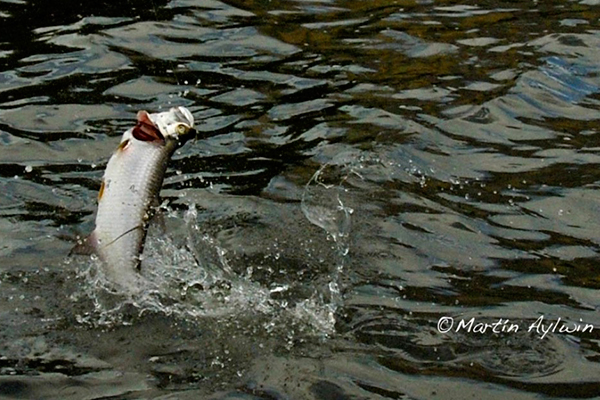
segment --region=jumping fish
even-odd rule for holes
[[[139,287],[139,271],[148,223],[154,209],[158,204],[158,197],[163,181],[168,162],[175,151],[196,133],[192,114],[184,107],[175,107],[166,112],[150,114],[144,110],[137,113],[137,125],[125,132],[118,147],[109,160],[104,174],[98,195],[98,207],[94,230],[86,239],[75,246],[72,253],[83,254],[96,254],[103,263],[103,270],[108,280],[128,291],[137,291]]]

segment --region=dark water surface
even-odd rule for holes
[[[43,399],[520,399],[600,397],[600,131],[600,1],[450,1],[236,0],[110,1],[0,0],[0,398]],[[107,160],[140,108],[155,112],[177,104],[189,107],[204,138],[188,143],[173,158],[162,193],[166,231],[150,229],[142,272],[154,289],[136,298],[109,290],[94,259],[66,257],[76,236],[92,230],[97,193]]]

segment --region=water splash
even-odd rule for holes
[[[332,326],[335,324],[335,312],[343,303],[343,287],[341,280],[345,262],[350,249],[351,216],[354,210],[343,201],[344,195],[348,190],[344,185],[351,174],[358,175],[354,169],[343,162],[342,167],[331,164],[325,164],[314,174],[305,187],[302,197],[301,208],[305,216],[310,222],[326,231],[328,235],[335,243],[339,257],[339,261],[336,267],[328,277],[329,281],[325,285],[324,292],[318,292],[310,299],[298,304],[296,308],[296,314],[308,316],[315,309],[314,304],[325,303],[326,307],[320,310],[321,314],[318,318],[312,317]]]
[[[342,256],[348,255],[349,249],[349,236],[351,228],[351,216],[353,209],[345,205],[342,200],[342,196],[346,191],[343,185],[350,175],[346,174],[341,177],[337,167],[326,163],[315,173],[307,184],[302,196],[301,208],[304,214],[309,221],[325,230],[331,237],[335,241]]]
[[[327,299],[314,297],[291,301],[280,293],[293,290],[291,285],[270,285],[253,280],[252,267],[241,273],[235,272],[230,264],[228,250],[222,247],[216,238],[203,231],[198,221],[199,217],[196,207],[192,204],[182,215],[175,211],[166,209],[168,216],[180,224],[178,233],[167,235],[154,227],[149,230],[143,256],[140,277],[140,290],[135,293],[124,293],[116,290],[104,273],[101,262],[94,257],[79,268],[78,281],[82,282],[71,296],[71,301],[84,307],[75,317],[79,323],[90,326],[109,327],[132,324],[145,313],[152,313],[165,315],[192,321],[200,321],[207,318],[227,319],[238,316],[256,315],[261,320],[268,320],[263,329],[279,332],[293,325],[296,331],[317,336],[328,336],[334,332],[334,321],[332,317],[332,307]],[[299,325],[306,326],[300,330]]]

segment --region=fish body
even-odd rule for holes
[[[139,112],[136,126],[126,131],[117,149],[108,161],[98,197],[98,207],[94,231],[75,252],[97,254],[103,264],[106,277],[113,283],[129,291],[133,291],[139,288],[139,278],[140,256],[142,252],[148,224],[154,209],[158,204],[158,198],[168,163],[175,150],[194,134],[194,117],[185,107],[178,107],[162,113],[150,114],[144,111]]]

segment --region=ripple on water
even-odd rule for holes
[[[267,1],[165,0],[92,3],[0,0],[0,18],[8,33],[0,42],[0,317],[0,394],[32,398],[136,397],[227,398],[479,398],[598,397],[598,333],[551,334],[542,339],[524,329],[542,315],[550,322],[559,318],[600,325],[598,290],[598,128],[598,1],[482,1],[475,4],[443,4],[433,1]],[[72,244],[65,239],[92,226],[95,200],[106,161],[139,109],[156,110],[176,104],[190,107],[202,138],[188,143],[174,156],[163,187],[166,231],[152,225],[141,270],[146,291],[135,296],[115,292],[104,280],[101,267],[88,259],[60,263]],[[518,333],[480,334],[463,330],[441,334],[435,325],[440,317],[475,318],[488,324],[506,318],[523,327]]]

